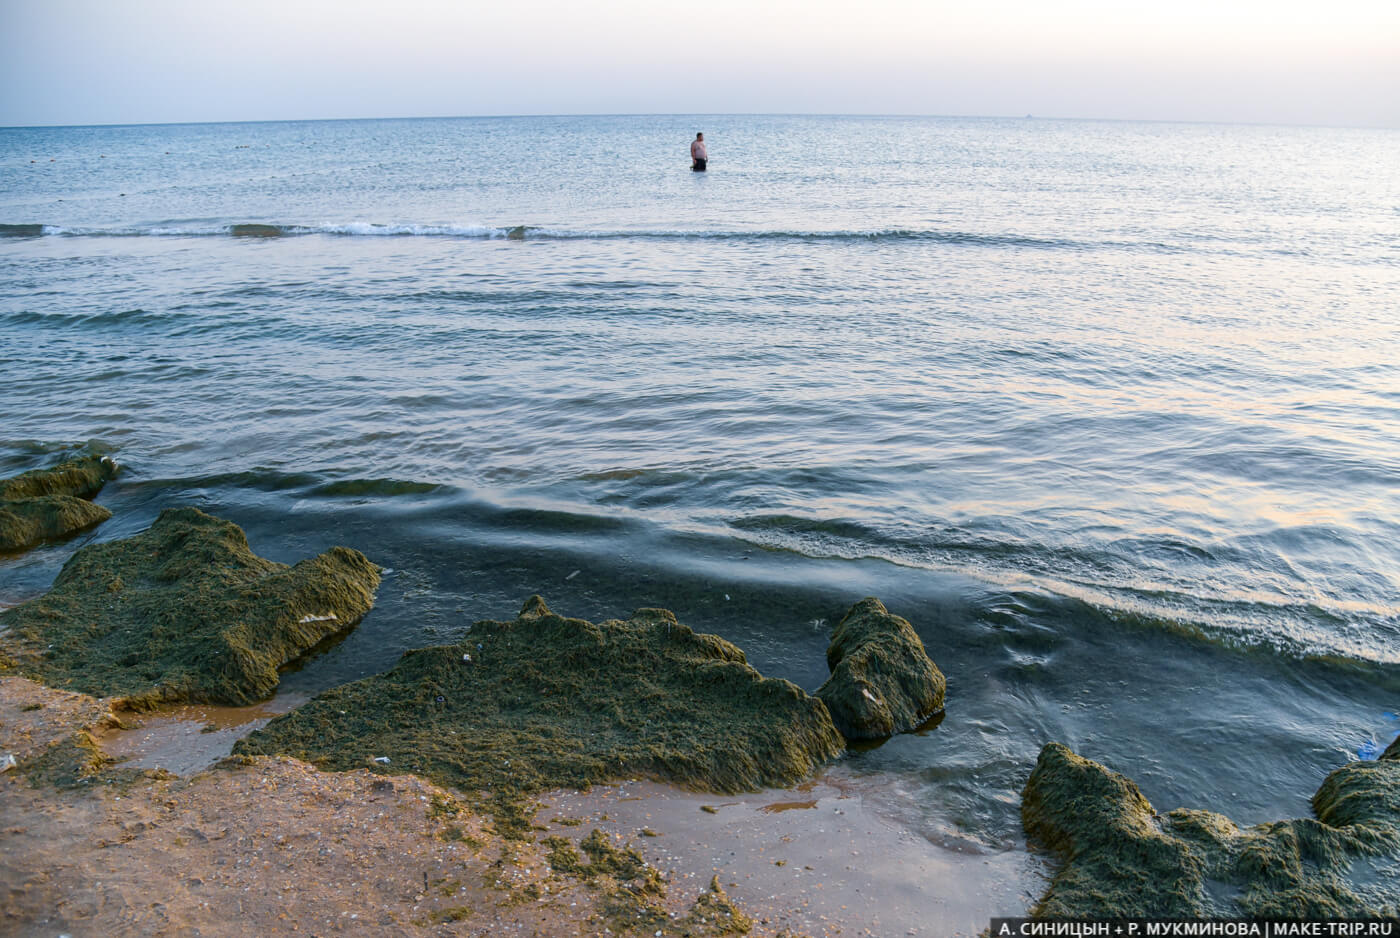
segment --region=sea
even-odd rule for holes
[[[983,857],[1020,854],[1052,871],[1020,828],[1019,795],[1041,746],[1055,740],[1134,779],[1157,808],[1208,807],[1244,824],[1309,815],[1309,797],[1331,769],[1382,750],[1400,726],[1400,131],[1032,119],[700,115],[369,120],[0,129],[0,475],[41,467],[86,446],[108,453],[124,467],[97,499],[116,515],[85,536],[0,560],[0,603],[40,595],[80,545],[137,534],[166,507],[192,505],[240,524],[258,554],[289,563],[337,544],[358,548],[387,570],[375,607],[354,631],[284,674],[282,694],[305,695],[390,668],[405,650],[460,639],[476,619],[510,619],[533,593],[561,613],[600,621],[653,605],[740,645],[758,670],[813,690],[825,680],[828,633],[850,605],[870,594],[913,624],[949,683],[942,720],[843,757],[838,770],[903,832]],[[709,171],[691,172],[687,146],[699,130],[709,144]]]

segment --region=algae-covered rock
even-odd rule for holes
[[[33,470],[12,478],[0,481],[0,500],[20,499],[51,495],[66,495],[81,498],[92,498],[117,471],[117,464],[106,456],[90,455],[71,460],[47,469]]]
[[[111,517],[111,512],[88,501],[116,471],[116,465],[111,459],[93,455],[69,461],[48,469],[34,470],[0,482],[0,552],[25,550],[45,540],[67,536],[89,528]]]
[[[1178,810],[1159,817],[1134,783],[1054,742],[1044,747],[1023,793],[1022,816],[1027,835],[1063,854],[1066,862],[1033,912],[1043,918],[1108,917],[1274,917],[1279,918],[1360,917],[1395,914],[1400,883],[1400,759],[1351,763],[1330,774],[1313,799],[1317,818],[1289,820],[1242,829],[1221,815],[1199,810]],[[1369,867],[1365,876],[1349,876],[1356,865]]]
[[[1205,858],[1187,842],[1164,834],[1149,802],[1132,781],[1053,742],[1043,748],[1022,796],[1022,819],[1027,835],[1065,854],[1068,860],[1035,911],[1045,917],[1087,916],[1124,917],[1134,916],[1191,917],[1202,913]]]
[[[642,608],[625,621],[592,622],[555,615],[537,595],[527,601],[514,622],[478,621],[460,643],[407,652],[390,672],[332,689],[239,742],[237,751],[250,754],[290,754],[328,768],[411,772],[467,790],[514,795],[644,775],[699,790],[734,792],[795,783],[842,750],[843,743],[822,703],[787,681],[762,678],[736,646],[717,637],[693,632],[666,610]]]
[[[0,551],[7,552],[25,550],[46,540],[67,536],[97,525],[111,517],[110,510],[83,499],[62,494],[0,501]]]
[[[371,608],[379,579],[377,568],[357,551],[338,547],[289,567],[253,555],[240,527],[192,508],[166,509],[146,532],[124,540],[88,545],[69,558],[48,594],[0,613],[0,619],[21,671],[44,683],[100,696],[121,696],[134,704],[186,700],[245,705],[270,696],[278,682],[278,669],[330,635],[348,629]]]
[[[944,706],[945,678],[928,656],[919,637],[908,621],[890,613],[877,598],[869,597],[853,606],[835,628],[826,656],[832,676],[815,692],[826,704],[838,729],[849,739],[881,738],[917,727]]]

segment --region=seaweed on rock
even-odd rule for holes
[[[507,800],[547,789],[644,776],[702,790],[730,793],[795,783],[844,748],[824,705],[788,681],[762,678],[736,646],[713,635],[695,633],[664,609],[640,609],[625,621],[592,622],[555,615],[537,595],[529,599],[514,622],[478,621],[460,643],[410,651],[388,672],[333,689],[243,739],[235,751],[248,754],[287,754],[312,761],[322,768],[412,772],[445,784]]]
[[[113,477],[118,469],[116,463],[108,457],[89,454],[46,469],[32,470],[15,477],[0,481],[0,500],[22,499],[53,495],[63,495],[81,498],[91,498],[99,492],[107,480]]]
[[[132,706],[183,700],[245,705],[270,696],[279,682],[278,669],[330,635],[348,629],[371,608],[379,579],[377,568],[357,551],[338,547],[289,567],[253,555],[240,527],[192,508],[166,509],[148,530],[128,539],[85,546],[66,563],[48,594],[0,613],[0,626],[8,627],[7,648],[23,673],[46,684],[100,696],[121,696]]]
[[[1043,748],[1023,794],[1022,819],[1028,835],[1064,855],[1065,863],[1033,911],[1042,918],[1247,916],[1279,918],[1360,917],[1396,914],[1396,860],[1400,858],[1400,747],[1391,747],[1379,762],[1353,762],[1335,770],[1323,783],[1312,801],[1317,818],[1286,820],[1242,829],[1223,816],[1208,811],[1179,809],[1162,818],[1132,781],[1053,742]],[[1390,873],[1349,877],[1353,868],[1375,858],[1386,858]]]
[[[66,537],[101,523],[112,517],[109,510],[84,499],[63,495],[51,495],[21,499],[0,500],[0,551],[11,552],[26,550],[46,540]]]
[[[0,482],[0,553],[25,550],[46,540],[68,536],[96,525],[111,517],[110,511],[89,501],[116,472],[116,464],[107,457],[91,455],[66,462],[48,469],[34,470]]]
[[[920,638],[908,621],[890,613],[877,598],[869,597],[852,606],[835,629],[826,655],[832,676],[815,692],[826,704],[838,729],[849,739],[881,738],[914,729],[943,707],[946,683],[944,676],[928,656]]]

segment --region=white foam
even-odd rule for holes
[[[436,236],[489,238],[506,236],[507,229],[476,225],[454,225],[390,224],[367,222],[352,222],[348,223],[324,223],[313,226],[293,226],[288,229],[289,233],[312,233],[366,236]]]

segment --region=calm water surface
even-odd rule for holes
[[[535,591],[563,613],[599,619],[655,604],[738,643],[760,669],[812,689],[824,679],[826,632],[852,602],[873,593],[914,623],[950,682],[943,723],[845,760],[909,832],[990,852],[1023,850],[1018,793],[1041,744],[1056,739],[1135,778],[1158,807],[1203,806],[1247,822],[1301,814],[1324,774],[1400,732],[1400,132],[1045,121],[775,117],[626,117],[333,122],[0,130],[0,471],[22,472],[90,440],[127,467],[98,499],[118,513],[92,539],[134,534],[167,505],[194,504],[240,523],[258,552],[286,562],[342,542],[390,568],[375,611],[347,639],[285,680],[301,693],[388,668],[404,649],[454,639],[475,619],[508,617]],[[9,602],[43,591],[79,541],[0,561],[0,594]],[[712,171],[689,173],[686,146],[704,130]]]

